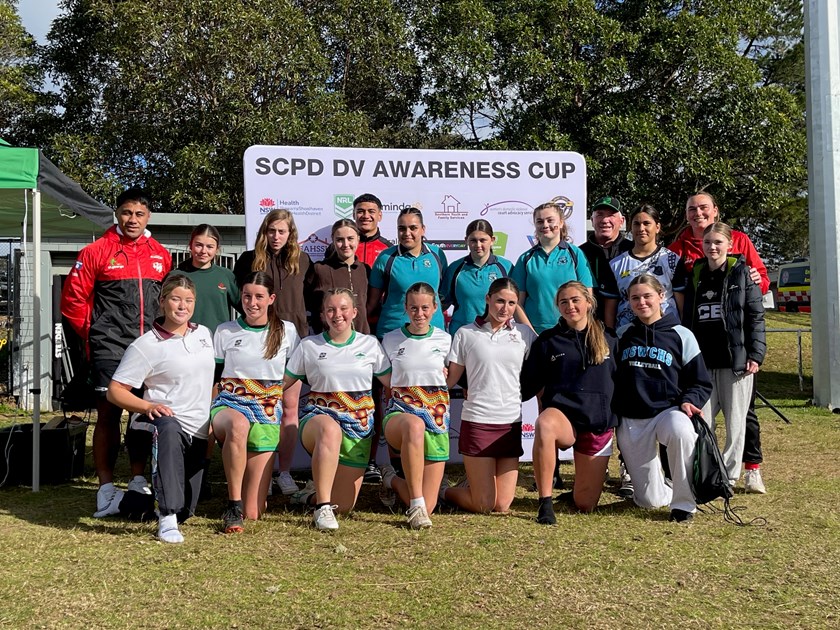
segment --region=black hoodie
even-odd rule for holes
[[[675,316],[669,312],[650,326],[644,324],[637,318],[619,330],[618,374],[614,408],[621,416],[639,419],[652,417],[669,408],[688,402],[701,409],[709,399],[713,388],[695,337],[688,329],[680,325]]]
[[[606,336],[610,354],[601,365],[593,365],[585,348],[585,331],[577,332],[561,320],[559,324],[543,332],[533,344],[521,372],[522,400],[530,399],[544,389],[541,399],[542,406],[561,410],[577,430],[600,433],[618,425],[618,419],[611,409],[616,368],[617,338],[608,332]]]

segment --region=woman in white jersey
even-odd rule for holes
[[[108,388],[107,399],[114,404],[136,414],[133,427],[153,432],[152,478],[159,509],[158,538],[164,542],[181,543],[184,539],[177,525],[193,514],[198,500],[208,436],[208,419],[213,379],[212,338],[208,328],[189,322],[195,307],[195,285],[187,276],[171,275],[163,283],[160,296],[162,317],[155,321],[151,330],[133,342],[126,351]],[[146,387],[142,399],[132,394],[132,389]]]
[[[222,454],[228,490],[228,507],[223,516],[224,533],[236,533],[243,531],[243,517],[256,521],[264,510],[271,477],[273,454],[280,440],[284,373],[287,359],[300,341],[293,323],[279,319],[273,306],[276,296],[271,277],[266,272],[250,272],[244,279],[241,294],[244,316],[218,326],[214,337],[219,389],[211,411],[212,424],[215,437],[222,445]]]
[[[513,499],[518,476],[518,461],[523,452],[521,442],[521,405],[520,372],[531,345],[538,335],[528,326],[513,322],[512,318],[518,304],[519,288],[511,278],[501,278],[491,283],[486,299],[485,314],[456,332],[448,358],[449,363],[448,384],[451,388],[466,371],[469,387],[468,397],[464,402],[461,418],[459,451],[463,456],[468,486],[451,488],[444,482],[441,487],[440,498],[471,512],[507,512]]]
[[[382,466],[383,483],[386,488],[393,490],[408,507],[407,520],[412,530],[432,527],[429,515],[436,505],[438,491],[449,455],[449,396],[444,369],[445,360],[451,345],[451,336],[439,328],[431,326],[431,320],[437,308],[437,293],[429,283],[419,282],[408,288],[405,300],[405,309],[410,322],[384,335],[382,345],[392,365],[391,382],[391,396],[386,408],[383,420],[383,430],[387,443],[400,454],[405,478],[399,478],[391,465]]]
[[[374,375],[388,388],[391,365],[375,337],[358,333],[352,328],[357,311],[353,293],[347,288],[336,288],[326,291],[322,307],[322,318],[328,329],[323,333],[305,338],[293,354],[287,366],[285,384],[287,388],[299,380],[305,380],[311,388],[300,408],[300,440],[312,459],[313,481],[292,497],[292,503],[315,506],[314,525],[318,530],[335,530],[339,527],[334,511],[348,512],[354,507],[369,458],[374,415],[371,387]]]

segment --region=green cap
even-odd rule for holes
[[[593,204],[592,208],[592,212],[598,209],[603,207],[611,209],[616,212],[621,212],[621,204],[618,198],[611,196],[606,196],[599,199]]]

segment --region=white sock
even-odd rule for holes
[[[420,497],[418,498],[414,498],[410,499],[409,509],[419,506],[423,507],[425,510],[426,506],[424,497]]]
[[[115,488],[113,482],[107,482],[109,483],[102,484],[99,489],[108,492],[113,492]]]
[[[162,515],[159,518],[159,529],[158,536],[160,540],[170,543],[182,543],[184,539],[178,528],[177,518],[177,514],[171,514],[166,516]]]

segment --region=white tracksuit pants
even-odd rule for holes
[[[667,506],[689,512],[696,511],[696,505],[689,481],[692,472],[694,448],[697,437],[689,417],[678,408],[673,406],[652,418],[638,419],[623,417],[616,433],[618,444],[634,487],[634,501],[639,507],[652,508]],[[658,453],[658,442],[666,447],[672,480],[673,489],[666,484]]]

